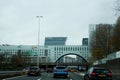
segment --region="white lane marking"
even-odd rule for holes
[[[81,77],[82,76],[86,75],[84,73],[80,73]]]
[[[40,78],[36,80],[41,80],[41,78]]]

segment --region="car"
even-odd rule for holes
[[[35,66],[31,66],[30,68],[29,66],[28,73],[27,72],[28,76],[33,75],[37,75],[37,76],[41,75],[41,72],[39,67]]]
[[[87,72],[86,72],[84,76],[84,80],[112,80],[112,73],[110,69],[97,67],[93,67],[89,68]]]
[[[22,70],[22,74],[27,74],[28,72],[28,67],[26,67]]]
[[[79,71],[75,68],[73,68],[68,71],[70,72],[77,72]]]
[[[67,67],[63,66],[56,66],[55,68],[54,66],[53,76],[54,78],[60,76],[66,77],[67,79],[68,75],[68,71]]]
[[[53,71],[53,69],[51,68],[47,68],[46,71],[48,74],[49,72],[52,73]]]
[[[68,66],[68,72],[78,72],[78,68],[75,66]]]
[[[86,69],[86,68],[82,66],[81,66],[77,69],[82,72],[87,70]]]

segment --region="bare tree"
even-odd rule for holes
[[[113,44],[114,48],[113,46],[114,52],[116,51],[119,51],[120,49],[120,17],[118,17],[114,30],[113,39]]]
[[[25,51],[27,52],[23,52],[22,55],[23,63],[26,64],[31,62],[30,53],[29,51]]]
[[[95,59],[100,59],[105,57],[109,54],[111,53],[110,47],[109,40],[111,36],[111,31],[113,27],[111,25],[107,24],[100,24],[96,26],[96,30],[94,32],[92,36],[92,40],[90,42],[90,50],[92,54],[92,55],[94,58]]]
[[[22,65],[23,64],[22,53],[21,55],[21,50],[18,50],[18,52],[16,54],[12,55],[11,61],[13,64],[19,66],[17,65]]]
[[[29,51],[25,52],[21,51],[23,50],[18,50],[18,52],[16,54],[12,55],[11,62],[12,63],[17,66],[21,65],[19,66],[26,66],[24,65],[29,64],[31,59],[30,60],[30,56]]]

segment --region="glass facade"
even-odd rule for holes
[[[82,43],[82,45],[88,45],[88,38],[83,38]]]
[[[65,45],[66,43],[66,41],[67,37],[47,37],[46,36],[44,45]]]

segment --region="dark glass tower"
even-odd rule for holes
[[[82,43],[82,45],[88,45],[88,38],[83,38]]]
[[[65,45],[66,43],[67,37],[47,37],[46,36],[44,45]]]

